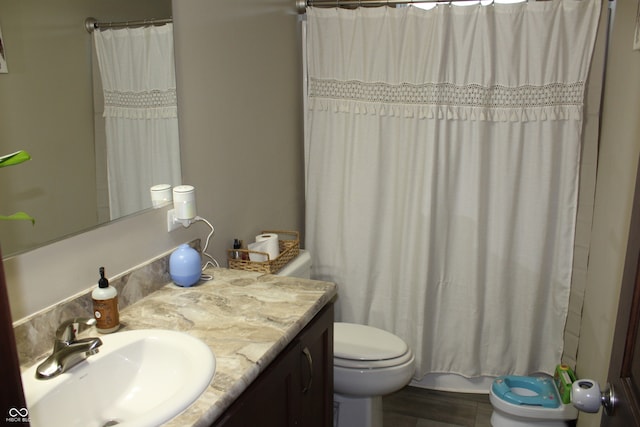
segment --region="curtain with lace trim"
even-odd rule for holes
[[[418,379],[428,373],[454,373],[469,377],[552,372],[561,358],[571,276],[575,230],[584,91],[600,10],[600,1],[555,0],[544,2],[482,6],[440,6],[428,11],[412,8],[307,9],[308,104],[306,134],[306,245],[313,257],[314,276],[338,283],[337,320],[373,325],[393,332],[405,339],[415,352]]]
[[[104,96],[104,114],[106,130],[110,216],[111,220],[152,206],[148,189],[155,184],[179,185],[181,181],[173,39],[173,24],[140,28],[111,29],[93,32]]]

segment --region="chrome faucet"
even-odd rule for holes
[[[58,328],[56,332],[56,337],[52,354],[39,365],[36,370],[36,379],[48,379],[53,378],[69,369],[84,360],[89,356],[95,354],[99,351],[98,347],[102,345],[100,338],[93,338],[77,339],[77,334],[91,326],[95,325],[96,321],[94,318],[73,318],[62,323]]]

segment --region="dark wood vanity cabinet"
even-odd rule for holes
[[[333,328],[334,314],[333,303],[328,303],[267,368],[223,414],[212,426],[218,427],[329,427],[333,425]]]

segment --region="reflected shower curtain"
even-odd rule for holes
[[[583,97],[600,8],[600,1],[553,1],[511,5],[439,7],[428,11],[415,8],[308,9],[307,46],[306,204],[306,245],[313,257],[315,278],[334,281],[339,285],[337,320],[374,325],[393,332],[407,341],[416,353],[418,379],[428,373],[455,373],[468,377],[553,370],[561,358],[570,284],[577,199]]]
[[[109,198],[111,220],[152,206],[149,191],[150,187],[157,184],[181,184],[180,160],[172,24],[162,26],[94,31],[94,38],[101,76],[105,102],[104,114],[106,127]]]

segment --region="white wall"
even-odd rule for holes
[[[631,51],[638,3],[628,1],[618,1],[612,36],[605,84],[603,113],[592,239],[581,331],[576,370],[581,378],[593,378],[602,383],[606,382],[627,245],[628,233],[640,148],[640,51]],[[579,427],[600,426],[600,414],[580,414]]]
[[[184,23],[175,33],[181,145],[184,149],[183,160],[184,183],[194,184],[199,191],[198,209],[217,225],[216,238],[230,246],[235,236],[247,242],[264,229],[302,230],[304,215],[301,49],[297,17],[292,0],[220,0],[213,2],[209,0],[174,1],[174,18],[177,24]],[[215,257],[225,258],[225,254],[216,251]]]
[[[104,266],[108,277],[113,277],[168,251],[180,244],[198,237],[203,238],[202,229],[194,228],[177,230],[171,233],[166,232],[166,208],[149,211],[40,248],[21,255],[3,259],[12,315],[14,321],[52,305],[97,284],[99,266]]]

